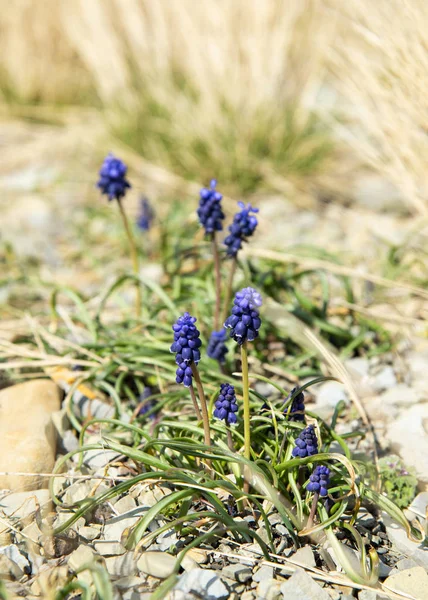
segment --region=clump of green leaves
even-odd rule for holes
[[[390,455],[382,458],[379,462],[382,485],[382,489],[387,495],[398,507],[403,508],[408,506],[414,498],[416,494],[417,480],[414,470],[406,467],[397,455]]]

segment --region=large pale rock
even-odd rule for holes
[[[57,385],[50,381],[40,379],[16,385],[5,389],[0,392],[0,471],[10,473],[9,475],[0,475],[0,488],[6,488],[14,491],[38,489],[47,485],[47,479],[34,475],[24,477],[12,474],[17,472],[32,473],[50,473],[54,465],[56,448],[56,432],[51,419],[52,412],[60,409],[61,393]]]

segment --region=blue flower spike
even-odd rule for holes
[[[224,364],[226,361],[226,356],[228,349],[225,344],[227,336],[227,333],[224,329],[219,331],[213,331],[210,337],[207,348],[207,353],[208,357],[218,361],[220,364]]]
[[[304,395],[302,391],[294,397],[292,402],[291,407],[289,406],[285,409],[284,414],[290,421],[301,422],[305,422],[305,412]],[[291,390],[289,395],[284,402],[286,402],[297,392],[298,388],[296,387]]]
[[[248,238],[252,236],[258,224],[257,217],[254,215],[260,210],[252,207],[250,203],[246,205],[242,202],[237,202],[241,210],[235,214],[232,224],[229,227],[229,235],[225,238],[224,243],[227,248],[227,255],[232,258],[235,258],[242,247],[243,242],[246,242]]]
[[[237,292],[234,301],[234,305],[232,309],[232,314],[225,320],[224,327],[231,330],[229,335],[240,345],[247,341],[254,341],[258,336],[259,330],[261,326],[261,321],[258,309],[262,304],[262,299],[261,294],[251,287],[247,287]]]
[[[150,231],[153,221],[155,217],[154,209],[149,201],[145,196],[140,199],[140,210],[139,214],[137,218],[137,224],[138,228],[142,231]]]
[[[225,216],[222,209],[221,202],[223,196],[216,189],[217,181],[213,178],[210,183],[210,188],[202,188],[200,191],[200,197],[199,206],[197,210],[197,214],[199,218],[200,224],[204,227],[206,235],[214,234],[217,231],[222,231],[223,227],[222,221],[224,220]]]
[[[310,480],[307,486],[307,491],[311,492],[318,493],[320,497],[326,497],[328,494],[328,489],[330,482],[330,469],[323,465],[318,465],[310,476]]]
[[[318,453],[318,442],[315,430],[313,425],[309,425],[309,426],[302,430],[300,434],[295,441],[295,446],[292,452],[292,456],[295,457],[305,458],[305,457],[314,455]]]
[[[102,194],[108,196],[109,201],[115,199],[119,201],[125,196],[126,192],[131,186],[131,185],[126,178],[127,166],[110,152],[105,159],[99,172],[100,177],[97,183],[97,187],[100,189]]]
[[[187,312],[178,318],[172,328],[174,332],[174,341],[170,348],[171,352],[176,354],[175,360],[178,367],[176,371],[176,382],[179,384],[183,383],[186,388],[192,386],[192,377],[193,377],[191,365],[199,362],[201,357],[199,348],[201,347],[200,333],[195,325],[196,319]]]
[[[238,406],[234,386],[224,383],[221,386],[220,393],[216,402],[215,403],[215,409],[213,415],[217,419],[225,421],[226,425],[232,424],[236,424],[237,418]]]

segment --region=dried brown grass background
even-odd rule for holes
[[[341,147],[341,160],[326,167],[326,176],[342,186],[353,169],[365,165],[380,173],[400,189],[408,209],[418,214],[426,214],[428,190],[426,159],[428,154],[428,3],[424,0],[214,0],[55,0],[1,0],[0,35],[0,98],[9,103],[56,103],[97,105],[114,121],[118,104],[129,113],[138,110],[148,97],[172,111],[175,133],[183,142],[183,152],[187,152],[185,140],[196,131],[209,145],[213,131],[229,127],[223,103],[233,108],[241,131],[250,130],[265,115],[280,116],[286,107],[292,107],[297,119],[303,122],[313,109],[330,126]],[[223,148],[213,143],[210,151],[222,158]],[[266,126],[266,136],[277,135]],[[162,164],[162,152],[159,148],[159,160]]]

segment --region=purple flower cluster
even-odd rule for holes
[[[317,492],[321,497],[325,497],[328,493],[328,489],[330,482],[330,470],[328,467],[321,465],[317,465],[310,477],[310,481],[307,487],[307,491],[312,492]]]
[[[287,407],[284,412],[285,416],[287,416],[290,421],[303,422],[305,421],[305,412],[304,395],[302,391],[294,397],[290,407]],[[291,390],[289,395],[284,402],[286,402],[296,393],[298,388],[296,387]]]
[[[142,231],[146,231],[150,230],[153,221],[155,216],[154,210],[148,199],[143,196],[140,200],[140,210],[139,214],[137,218],[137,224],[138,228]]]
[[[111,153],[105,158],[99,173],[100,177],[97,186],[103,195],[107,195],[110,202],[112,199],[120,200],[125,194],[127,189],[131,187],[130,183],[126,179],[127,168],[125,164]]]
[[[174,341],[169,350],[176,354],[175,360],[178,367],[176,371],[176,382],[180,384],[183,383],[185,387],[190,387],[192,383],[192,372],[191,365],[199,362],[201,357],[199,349],[201,345],[200,334],[199,330],[195,327],[196,318],[191,316],[187,311],[176,321],[172,328],[174,332]]]
[[[295,447],[292,451],[292,456],[295,457],[305,458],[305,457],[314,455],[318,453],[318,441],[316,435],[315,430],[313,425],[309,425],[307,428],[303,429],[298,437],[295,441]]]
[[[240,346],[246,341],[253,341],[258,335],[261,324],[261,320],[259,314],[258,309],[262,304],[262,299],[261,294],[251,287],[247,287],[237,292],[234,301],[234,305],[232,309],[232,314],[225,320],[224,327],[231,329],[230,335]]]
[[[238,407],[234,387],[224,382],[221,386],[220,393],[216,402],[215,403],[215,409],[213,414],[217,419],[224,420],[228,424],[235,424],[237,421],[237,417]]]
[[[217,182],[214,178],[210,183],[210,188],[202,188],[200,191],[200,200],[197,212],[201,225],[205,228],[205,232],[207,235],[223,229],[222,220],[223,222],[225,216],[222,210],[221,203],[223,196],[216,189]]]
[[[220,364],[224,364],[226,355],[228,350],[225,344],[226,340],[227,333],[224,329],[220,331],[213,331],[210,337],[207,348],[207,355],[211,358],[218,361]]]
[[[252,213],[257,213],[259,209],[251,207],[251,203],[246,205],[242,202],[238,202],[238,206],[242,209],[235,214],[232,224],[229,227],[229,234],[224,241],[227,248],[227,255],[232,258],[236,256],[241,248],[244,241],[253,234],[258,224],[258,220]]]

